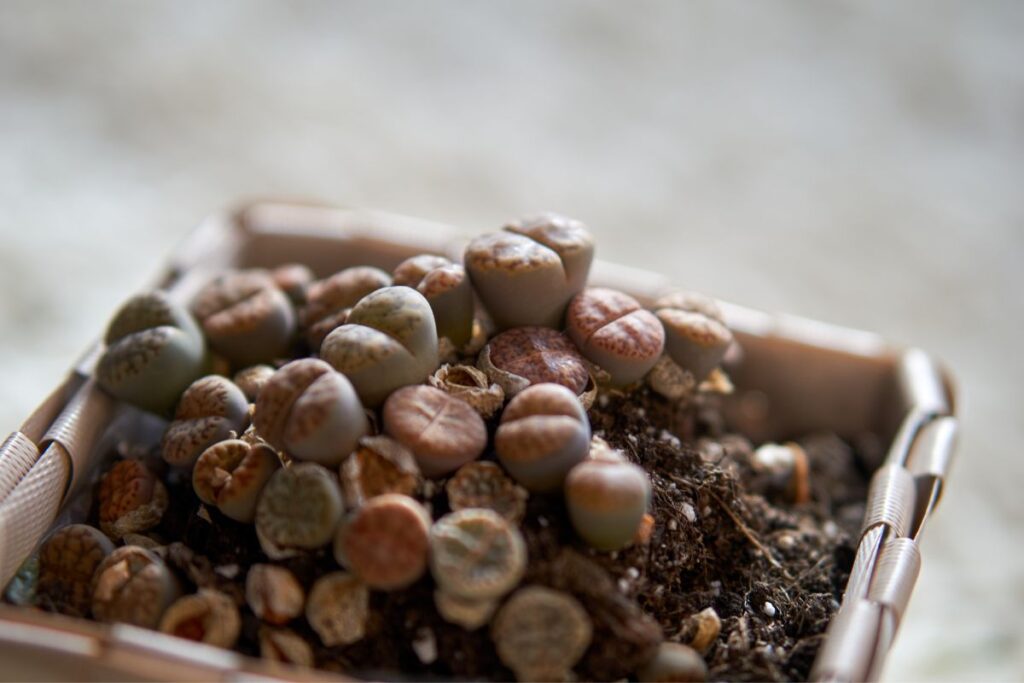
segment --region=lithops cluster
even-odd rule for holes
[[[411,497],[399,494],[384,494],[370,499],[339,527],[334,543],[334,553],[337,561],[372,589],[392,591],[408,587],[426,572],[431,518],[425,507]]]
[[[420,385],[397,390],[389,397],[383,408],[383,426],[386,433],[411,451],[424,475],[430,477],[452,472],[460,466],[479,457],[487,444],[487,431],[482,419],[466,402],[435,388]]]
[[[371,498],[389,493],[412,495],[419,489],[422,478],[419,468],[411,451],[393,438],[384,435],[361,438],[358,448],[342,465],[339,473],[346,504],[351,507],[358,507]]]
[[[586,390],[589,379],[589,370],[578,349],[566,335],[558,331],[542,327],[522,327],[509,330],[492,338],[481,352],[477,365],[492,381],[502,387],[506,395],[511,396],[534,384],[546,382],[561,384],[578,396]]]
[[[139,460],[124,460],[116,463],[101,479],[99,490],[99,516],[100,528],[111,538],[118,540],[127,534],[148,530],[159,523],[168,505],[167,489],[160,479]]]
[[[721,313],[716,304],[708,298],[692,293],[675,293],[661,298],[655,304],[655,313],[663,325],[665,332],[665,351],[673,362],[691,373],[699,381],[704,379],[721,361],[733,340],[733,336],[725,324]]]
[[[327,278],[311,283],[306,289],[306,302],[300,313],[300,323],[311,349],[319,350],[324,339],[332,330],[345,323],[351,309],[362,298],[374,291],[392,285],[391,278],[386,272],[376,268],[363,266],[358,266],[345,269]]]
[[[178,403],[174,418],[164,435],[161,447],[162,456],[169,464],[184,467],[191,467],[202,452],[215,443],[241,433],[248,422],[248,401],[242,390],[229,380],[223,377],[213,375],[199,379],[188,387]]]
[[[320,577],[313,586],[306,607],[306,619],[325,646],[346,645],[362,640],[366,633],[366,626],[369,615],[369,592],[365,584],[351,574],[339,571]]]
[[[84,617],[89,614],[92,600],[92,583],[97,567],[115,549],[113,544],[99,529],[83,524],[73,524],[55,531],[41,547],[39,554],[39,565],[36,592],[38,597],[47,608],[75,617]]]
[[[152,629],[156,629],[165,611],[179,595],[180,590],[176,580],[162,560],[152,552],[136,546],[123,546],[115,550],[103,560],[97,568],[94,576],[91,607],[94,618],[106,622],[121,622]]]
[[[160,621],[159,630],[171,635],[224,648],[232,647],[237,640],[241,629],[241,619],[236,605],[227,595],[214,590],[202,589],[195,594],[183,596],[168,607]]]
[[[268,564],[256,564],[250,568],[246,577],[245,591],[246,601],[255,616],[268,624],[280,626],[286,624],[302,614],[305,606],[305,591],[293,573],[284,567]]]
[[[576,532],[596,549],[612,551],[627,546],[634,540],[650,502],[651,486],[647,473],[641,468],[620,457],[590,457],[576,466],[569,473],[565,481],[565,499],[570,518]]]
[[[256,506],[266,484],[282,464],[275,450],[263,443],[240,439],[230,439],[214,444],[204,451],[197,461],[192,474],[193,487],[197,496],[205,503],[216,507],[227,516],[237,521],[251,523],[255,518]]]
[[[286,468],[278,469],[265,486],[257,506],[255,521],[257,536],[264,551],[270,559],[281,559],[296,555],[301,550],[319,548],[331,542],[344,510],[344,504],[336,476],[316,463],[298,463]]]

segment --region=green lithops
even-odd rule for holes
[[[443,257],[424,254],[403,261],[393,272],[393,284],[412,287],[425,296],[434,314],[438,336],[448,338],[457,349],[462,347],[471,339],[474,317],[474,300],[472,286],[462,265],[455,264]]]
[[[345,323],[351,308],[362,298],[372,292],[391,285],[391,275],[379,269],[367,266],[355,266],[343,270],[327,278],[313,282],[306,289],[306,301],[300,312],[300,326],[311,349],[319,350],[325,337],[334,329]]]
[[[655,364],[661,356],[665,345],[665,333],[658,318],[644,308],[632,297],[616,290],[604,288],[587,288],[573,298],[569,305],[566,320],[567,333],[586,358],[607,372],[611,386],[622,387],[640,380]]]
[[[232,433],[241,434],[248,421],[249,402],[241,389],[228,379],[214,375],[199,379],[190,385],[178,403],[174,418],[164,435],[161,446],[162,457],[171,465],[186,467],[191,467],[202,452],[215,443],[228,438]]]
[[[601,454],[583,461],[572,469],[566,478],[564,487],[566,504],[572,525],[580,537],[595,549],[606,551],[618,550],[631,544],[640,528],[651,498],[651,485],[647,474],[642,468],[627,461],[615,452],[601,449]]]
[[[425,381],[439,365],[437,333],[433,313],[427,300],[416,290],[401,285],[374,291],[359,301],[348,316],[348,322],[330,333],[321,346],[321,357],[350,379],[366,407],[377,407],[397,388]]]
[[[495,448],[500,462],[516,480],[528,489],[537,492],[552,492],[561,488],[569,471],[588,456],[590,440],[590,426],[585,412],[577,397],[561,384],[542,383],[531,386],[515,396],[504,410],[495,438]]]
[[[500,329],[524,326],[560,327],[568,302],[585,284],[594,253],[593,239],[581,222],[554,214],[545,215],[507,225],[503,232],[485,235],[474,239],[467,247],[464,257],[465,267],[482,302]]]
[[[677,365],[692,373],[697,382],[703,380],[721,361],[733,340],[732,334],[726,326],[722,315],[716,304],[708,298],[694,293],[674,293],[661,298],[654,304],[655,314],[662,323],[665,331],[665,351]]]
[[[430,569],[439,589],[448,594],[470,601],[495,600],[512,590],[521,580],[526,570],[527,554],[525,540],[517,527],[492,509],[468,508],[442,516],[430,530]]]
[[[96,380],[101,387],[116,398],[151,412],[165,414],[172,409],[185,389],[202,373],[204,362],[204,342],[196,323],[186,310],[171,300],[164,292],[156,291],[133,297],[122,306],[111,321],[104,339],[107,346],[96,367]]]

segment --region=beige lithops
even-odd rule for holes
[[[444,364],[432,375],[428,378],[428,384],[463,400],[476,410],[485,419],[489,419],[504,405],[505,395],[504,391],[500,386],[489,379],[486,373],[473,366]]]
[[[518,524],[523,519],[529,494],[527,490],[510,479],[499,466],[491,462],[474,461],[464,465],[444,484],[449,504],[453,511],[471,508],[485,508],[493,510],[513,523]]]
[[[330,471],[314,463],[298,463],[285,468],[278,469],[268,482],[258,502],[255,521],[257,537],[265,553],[272,559],[282,559],[296,555],[299,551],[319,548],[331,542],[344,510],[344,504],[337,479]]]
[[[393,272],[394,284],[407,286],[417,289],[428,301],[434,313],[438,337],[447,337],[456,348],[464,347],[472,336],[474,317],[474,302],[472,285],[462,265],[455,264],[443,257],[424,254],[404,260]]]
[[[370,499],[339,526],[334,543],[334,552],[336,560],[372,589],[390,591],[405,588],[417,581],[426,572],[431,518],[426,509],[414,499],[400,494],[384,494]]]
[[[656,302],[654,307],[656,315],[662,323],[665,331],[665,351],[677,365],[690,372],[698,382],[704,379],[721,361],[733,340],[732,332],[725,326],[720,310],[713,301],[703,296],[691,293],[677,293],[663,297]]]
[[[174,418],[164,435],[161,446],[162,456],[169,464],[184,467],[191,467],[202,452],[215,443],[228,438],[233,432],[236,436],[243,431],[248,421],[249,403],[241,389],[224,377],[212,375],[200,379],[190,385],[178,403]]]
[[[579,400],[570,390],[561,385],[552,383],[541,383],[533,385],[516,395],[504,410],[495,438],[495,447],[499,460],[515,479],[531,491],[550,492],[560,489],[570,469],[587,457],[589,451],[591,432],[588,418]]]
[[[356,447],[359,439],[369,432],[369,422],[351,383],[322,360],[308,358],[290,362],[278,370],[264,386],[255,404],[253,424],[260,436],[273,446],[298,459],[311,461],[333,467],[341,463]]]
[[[380,289],[365,296],[352,309],[346,324],[335,329],[325,338],[320,351],[321,357],[350,379],[366,407],[378,407],[395,389],[425,381],[439,365],[438,342],[434,316],[426,299],[417,291],[408,287],[397,286]]]
[[[148,530],[159,523],[168,505],[168,495],[165,485],[139,460],[124,460],[115,463],[101,479],[99,491],[99,516],[100,528],[115,541],[127,534]]]
[[[411,451],[393,438],[384,435],[361,438],[356,451],[344,461],[340,469],[340,477],[346,503],[349,507],[358,507],[371,498],[388,493],[411,495],[419,488],[422,478],[419,468]]]
[[[544,215],[509,224],[503,232],[479,236],[467,246],[464,256],[465,267],[472,280],[474,288],[499,329],[528,326],[560,327],[566,306],[571,298],[584,287],[593,257],[593,240],[581,222],[553,214]]]
[[[204,451],[197,461],[192,474],[193,489],[203,503],[217,507],[225,515],[237,521],[248,523],[253,522],[259,497],[270,478],[282,465],[276,452],[266,444],[240,439],[229,439],[215,444]]]
[[[382,270],[366,266],[355,266],[343,270],[327,278],[311,283],[306,290],[306,302],[300,313],[300,324],[311,349],[315,351],[319,350],[324,339],[332,330],[345,323],[350,309],[362,298],[372,292],[392,284],[390,275]]]
[[[479,457],[487,444],[487,430],[482,418],[464,401],[433,387],[419,385],[398,389],[385,402],[382,413],[384,431],[412,451],[422,473],[428,477],[439,476],[453,471],[462,465]]]
[[[275,371],[274,367],[264,364],[258,364],[243,369],[237,372],[233,378],[234,382],[242,391],[250,403],[255,403],[261,390],[273,375]]]
[[[567,333],[586,358],[607,372],[611,386],[622,387],[640,380],[655,364],[661,356],[665,345],[665,332],[659,319],[630,296],[615,290],[603,288],[586,288],[570,301],[566,319]]]
[[[258,637],[261,658],[270,662],[306,667],[312,667],[315,663],[312,648],[307,641],[290,629],[263,627],[259,628]]]
[[[491,380],[501,386],[507,396],[512,396],[534,383],[551,382],[565,386],[578,396],[586,390],[590,377],[587,366],[579,351],[567,336],[558,331],[542,327],[521,327],[506,331],[492,338],[480,353],[477,366],[486,373]]]
[[[254,615],[266,623],[279,626],[287,623],[302,614],[305,604],[305,591],[293,573],[284,567],[268,564],[255,564],[249,570],[246,577],[245,591],[246,601]]]
[[[43,544],[39,553],[39,568],[36,592],[42,604],[47,608],[75,617],[87,617],[91,607],[93,577],[98,566],[114,549],[114,545],[99,529],[83,524],[73,524],[57,529]]]
[[[493,510],[470,508],[447,514],[433,524],[430,535],[430,566],[433,577],[441,591],[471,601],[494,600],[511,591],[521,580],[525,572],[527,560],[526,544],[521,532],[506,519]]]
[[[650,683],[687,682],[698,683],[706,680],[708,674],[707,667],[703,659],[697,651],[690,647],[679,643],[665,642],[660,645],[654,658],[640,669],[637,673],[638,680],[644,683]]]
[[[314,584],[310,592],[306,608],[306,618],[325,646],[349,645],[362,639],[366,633],[366,625],[369,615],[369,591],[366,585],[353,575],[339,571],[322,576]]]
[[[171,635],[223,648],[232,648],[237,641],[241,628],[241,620],[237,607],[231,598],[221,592],[209,589],[200,589],[197,593],[181,597],[166,609],[160,622],[159,630]]]
[[[178,596],[180,591],[176,581],[170,571],[160,558],[152,552],[136,546],[126,546],[116,549],[106,557],[96,570],[93,581],[92,614],[97,620],[107,622],[121,622],[152,629],[156,628],[165,611]]]
[[[624,547],[635,541],[650,502],[651,488],[649,477],[643,469],[627,461],[622,456],[610,455],[591,457],[577,465],[569,472],[564,485],[566,506],[574,529],[589,544],[598,550],[613,551]]]

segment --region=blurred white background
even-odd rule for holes
[[[31,0],[0,3],[0,429],[13,430],[96,334],[122,298],[143,286],[158,261],[205,214],[241,197],[271,194],[310,197],[438,219],[477,233],[534,210],[553,209],[581,218],[596,232],[601,257],[666,272],[680,284],[747,305],[865,328],[931,350],[947,361],[960,381],[964,433],[951,487],[925,541],[923,573],[885,676],[889,679],[1018,679],[1024,676],[1024,554],[1021,543],[1024,426],[1021,411],[1024,256],[1024,4],[1011,2],[726,3],[612,2],[313,2],[41,3]]]

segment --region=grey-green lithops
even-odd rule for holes
[[[43,607],[76,617],[87,617],[90,611],[92,598],[92,582],[96,569],[114,549],[113,543],[99,529],[83,524],[73,524],[58,529],[43,544],[39,553],[39,566],[36,590],[39,602]]]
[[[654,658],[638,670],[637,674],[638,680],[644,683],[692,682],[698,683],[706,680],[708,672],[706,664],[700,654],[691,647],[683,644],[671,642],[665,642],[660,645]]]
[[[648,507],[651,494],[650,481],[645,471],[618,455],[605,454],[584,460],[570,471],[565,481],[565,501],[573,527],[588,544],[599,550],[610,551],[622,548],[633,542]]]
[[[273,449],[263,443],[240,439],[228,439],[215,444],[206,449],[198,459],[192,473],[193,488],[197,496],[205,503],[216,507],[225,515],[237,521],[251,523],[255,519],[256,506],[265,485],[281,465],[279,457]]]
[[[478,458],[487,445],[487,431],[483,420],[473,408],[459,398],[429,386],[418,385],[401,388],[390,395],[385,403],[382,411],[384,431],[412,452],[422,473],[428,477],[439,476],[453,471],[462,465]]]
[[[125,303],[114,316],[105,334],[106,348],[96,368],[96,378],[99,385],[114,397],[154,413],[163,414],[172,409],[184,390],[202,373],[205,353],[202,335],[190,314],[160,290],[134,297]]]
[[[329,277],[312,283],[306,288],[306,303],[300,311],[300,324],[310,348],[315,351],[319,350],[325,337],[334,329],[345,323],[351,309],[362,298],[374,291],[391,285],[391,276],[379,269],[367,266],[358,266],[345,269]]]
[[[164,613],[180,593],[180,589],[172,573],[160,558],[152,552],[137,546],[124,546],[116,549],[105,558],[97,568],[93,579],[92,614],[97,620],[107,622],[121,622],[146,628],[155,629]]]
[[[169,606],[160,620],[159,630],[164,633],[222,648],[232,648],[237,640],[241,630],[241,619],[235,602],[225,594],[215,590],[203,588],[196,593],[182,597]]]
[[[568,302],[585,284],[593,256],[594,247],[592,238],[581,222],[553,214],[545,215],[510,224],[501,232],[478,237],[467,246],[464,257],[465,267],[482,302],[500,329],[524,326],[560,327]]]
[[[721,313],[716,304],[706,297],[691,293],[674,293],[661,298],[654,304],[655,313],[665,329],[665,351],[677,365],[692,373],[698,382],[704,379],[721,361],[733,340],[733,336],[725,324]]]
[[[266,441],[297,459],[316,462],[331,467],[337,466],[356,448],[359,438],[369,433],[369,422],[351,382],[323,361],[308,358],[293,361],[280,368],[264,385],[256,401],[253,419],[254,428]]]
[[[569,471],[588,455],[591,435],[589,421],[578,398],[568,389],[561,385],[552,383],[541,383],[529,387],[515,396],[504,410],[495,438],[495,447],[499,460],[514,478],[532,492],[551,492],[561,488]]]
[[[472,286],[462,265],[455,264],[443,257],[425,254],[404,260],[393,272],[393,284],[408,286],[416,289],[427,299],[434,314],[438,336],[448,338],[456,348],[461,348],[469,341],[472,334],[474,317],[474,302]]]
[[[430,534],[430,566],[432,574],[440,590],[467,600],[490,600],[497,599],[511,590],[519,583],[525,572],[527,557],[526,545],[521,532],[506,519],[493,510],[469,508],[445,515],[433,524]]]
[[[174,418],[164,435],[161,446],[162,455],[165,461],[176,466],[191,467],[202,452],[215,443],[228,438],[232,432],[239,435],[245,427],[248,420],[249,403],[241,389],[224,377],[212,375],[200,379],[190,385],[178,403]]]
[[[267,483],[259,500],[255,518],[257,537],[265,553],[272,559],[282,559],[296,555],[299,551],[319,548],[331,542],[344,510],[343,499],[337,479],[330,471],[315,463],[298,463],[277,470]]]
[[[422,294],[408,287],[396,286],[376,290],[360,300],[351,311],[346,324],[333,330],[324,341],[321,350],[321,357],[350,379],[366,407],[377,407],[397,388],[425,381],[439,365],[438,342],[434,317],[429,304]]]

